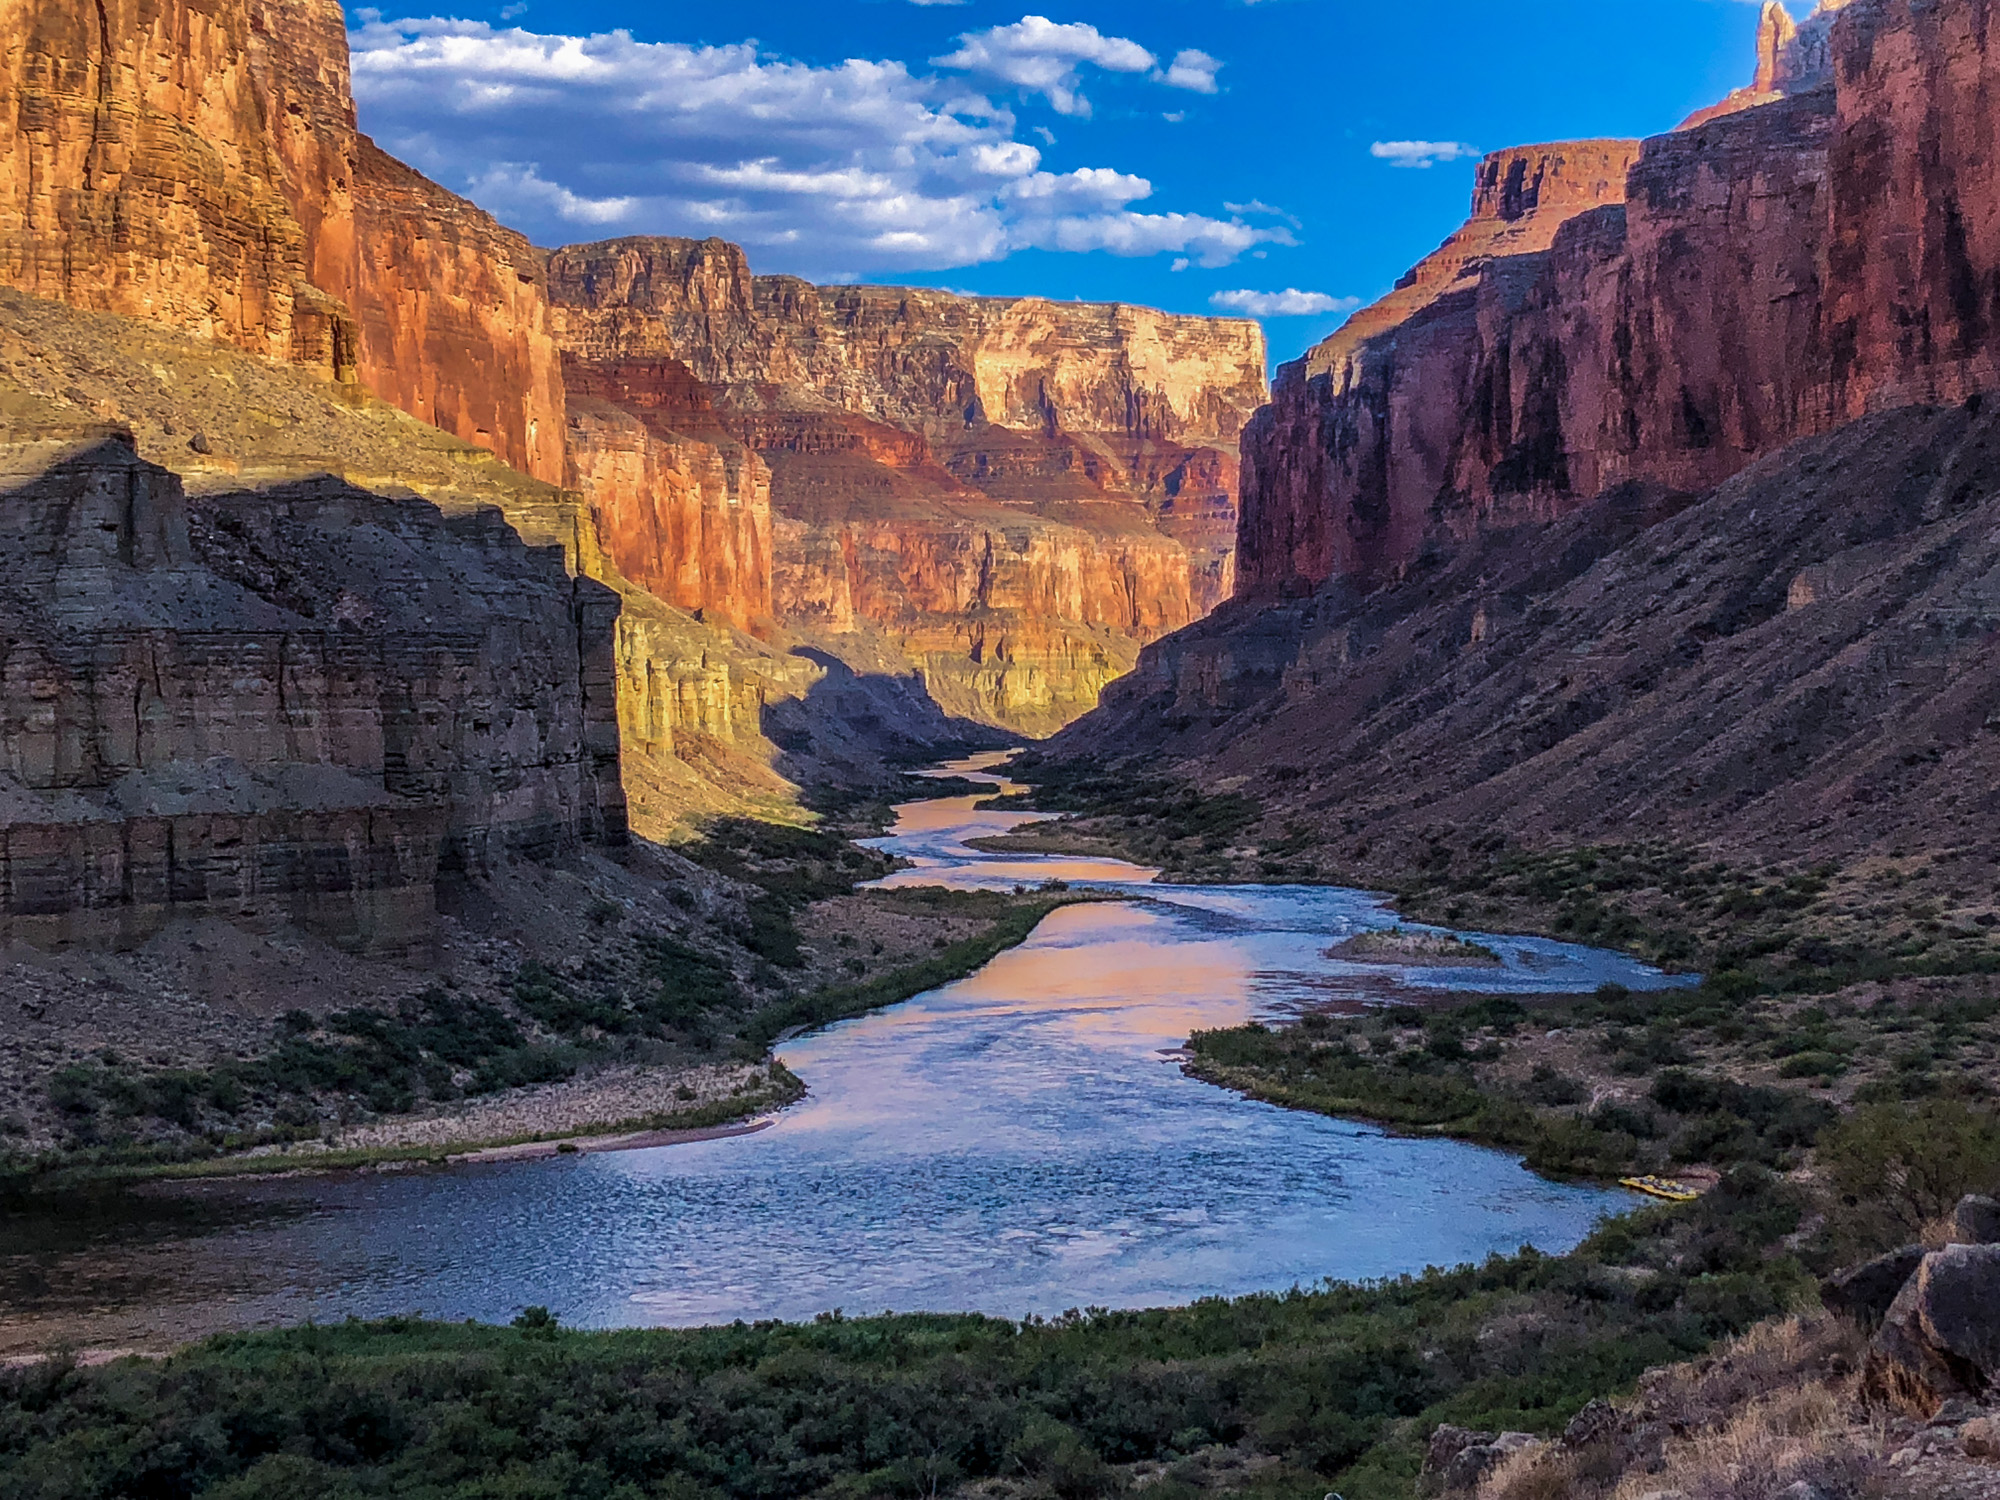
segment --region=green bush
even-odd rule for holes
[[[1817,1156],[1820,1170],[1866,1234],[1878,1243],[1916,1237],[1929,1222],[1952,1209],[1964,1194],[2000,1190],[2000,1114],[1954,1098],[1933,1098],[1914,1103],[1886,1102],[1864,1105],[1822,1135]]]

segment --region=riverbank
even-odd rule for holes
[[[531,1311],[513,1329],[398,1321],[232,1335],[155,1362],[76,1370],[63,1363],[0,1372],[0,1475],[30,1489],[59,1473],[74,1500],[125,1494],[141,1465],[154,1485],[195,1492],[233,1482],[244,1493],[429,1493],[441,1485],[504,1487],[572,1475],[565,1493],[651,1487],[671,1472],[691,1496],[824,1492],[865,1485],[874,1491],[1105,1498],[1139,1485],[1176,1500],[1213,1490],[1275,1498],[1336,1488],[1350,1500],[1407,1500],[1431,1431],[1442,1422],[1557,1435],[1592,1395],[1631,1385],[1647,1367],[1688,1357],[1793,1303],[1808,1283],[1781,1243],[1802,1211],[1782,1182],[1752,1173],[1687,1210],[1657,1210],[1607,1228],[1570,1258],[1519,1255],[1452,1272],[1147,1312],[1082,1314],[1020,1323],[964,1315],[822,1320],[681,1332],[571,1333]],[[334,1441],[363,1410],[379,1437],[363,1445]],[[866,1404],[866,1424],[842,1417]]]
[[[848,891],[763,909],[773,990],[764,997],[685,940],[605,932],[634,944],[639,998],[620,1005],[591,996],[589,986],[619,972],[600,961],[562,971],[531,963],[473,992],[433,989],[394,1010],[361,1008],[320,1020],[280,1018],[276,1048],[247,1046],[206,1066],[150,1067],[108,1048],[85,1054],[47,1076],[57,1116],[73,1133],[35,1148],[0,1144],[0,1190],[43,1194],[88,1184],[311,1170],[384,1169],[515,1148],[649,1132],[683,1133],[736,1125],[797,1101],[806,1088],[769,1055],[778,1040],[894,1004],[972,973],[1028,937],[1051,911],[1094,896],[1084,893],[957,892],[907,887],[888,891]],[[769,857],[747,871],[778,888],[798,880],[795,861]],[[288,1112],[304,1113],[307,1124],[284,1124]]]
[[[1341,846],[1294,827],[1271,828],[1254,799],[1075,767],[1039,768],[1030,757],[1009,774],[1035,783],[1031,796],[1009,802],[1058,816],[980,843],[989,850],[1124,858],[1159,866],[1169,881],[1336,885],[1381,891],[1401,916],[1465,935],[1529,934],[1614,949],[1668,969],[1706,974],[1698,988],[1607,994],[1498,1033],[1478,1016],[1481,997],[1441,998],[1426,1009],[1460,1012],[1458,1022],[1433,1016],[1384,1053],[1362,1044],[1343,1068],[1347,1084],[1312,1107],[1524,1149],[1559,1171],[1624,1175],[1624,1167],[1721,1167],[1751,1148],[1719,1120],[1701,1127],[1713,1141],[1701,1156],[1674,1079],[1685,1074],[1783,1100],[1779,1113],[1836,1115],[1864,1105],[1935,1098],[1993,1101],[2000,1067],[2000,892],[1958,852],[1805,867],[1654,844],[1542,851],[1436,833],[1420,867],[1387,863],[1365,842]],[[1208,1077],[1278,1103],[1298,1092],[1285,1073],[1298,1059],[1272,1056],[1267,1067],[1207,1060]],[[1425,1104],[1398,1102],[1415,1071],[1449,1087]]]

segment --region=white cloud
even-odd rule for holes
[[[1088,64],[1106,71],[1131,74],[1156,70],[1157,60],[1151,52],[1130,39],[1105,35],[1087,23],[1057,23],[1033,14],[1015,23],[961,36],[958,50],[932,60],[936,66],[974,73],[1018,88],[1024,95],[1044,97],[1059,114],[1089,116],[1091,105],[1079,92],[1081,65]]]
[[[388,148],[550,245],[615,233],[721,235],[747,245],[758,267],[833,280],[897,270],[931,270],[989,262],[1026,248],[1180,255],[1217,267],[1261,243],[1292,243],[1284,227],[1194,213],[1134,211],[1155,190],[1148,180],[1105,166],[1050,172],[1036,146],[1015,138],[1015,116],[959,79],[912,73],[902,62],[854,60],[822,68],[768,57],[753,43],[714,47],[642,42],[622,30],[580,38],[452,19],[388,20],[363,10],[351,38],[362,124]],[[1052,89],[1082,61],[1138,73],[1155,65],[1138,44],[1033,19],[966,38],[993,66],[1025,73],[1036,47],[1059,65]]]
[[[1215,292],[1210,299],[1211,305],[1220,310],[1231,311],[1258,318],[1271,317],[1321,315],[1351,312],[1360,306],[1360,299],[1355,297],[1336,297],[1320,292],[1308,292],[1290,288],[1280,292],[1263,292],[1245,289]]]
[[[1229,213],[1245,217],[1269,217],[1279,219],[1289,224],[1294,228],[1303,228],[1302,221],[1282,208],[1267,204],[1254,198],[1247,202],[1241,203],[1225,201],[1223,208]]]
[[[1370,146],[1370,155],[1400,168],[1427,169],[1438,163],[1477,158],[1481,153],[1473,146],[1460,142],[1406,140],[1402,141],[1377,141]]]
[[[1168,86],[1206,94],[1217,92],[1216,75],[1224,64],[1219,60],[1199,50],[1189,49],[1178,53],[1169,67],[1156,77],[1158,81]]]

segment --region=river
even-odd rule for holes
[[[406,1173],[306,1177],[203,1189],[248,1214],[240,1225],[147,1248],[145,1298],[228,1303],[230,1322],[254,1324],[402,1313],[501,1321],[537,1303],[582,1326],[674,1325],[888,1311],[971,1309],[1009,1316],[1175,1303],[1461,1263],[1527,1245],[1559,1253],[1632,1200],[1623,1193],[1541,1180],[1504,1153],[1443,1140],[1399,1138],[1371,1127],[1253,1103],[1183,1076],[1176,1051],[1191,1031],[1282,1017],[1328,1001],[1381,1001],[1405,987],[1540,993],[1673,982],[1623,956],[1539,939],[1483,936],[1505,967],[1430,971],[1345,963],[1324,956],[1343,936],[1396,921],[1379,897],[1316,886],[1170,886],[1123,862],[981,853],[965,840],[1012,829],[1033,815],[979,810],[963,796],[908,804],[879,846],[911,862],[884,883],[984,887],[1062,881],[1128,894],[1132,900],[1065,908],[977,974],[888,1011],[787,1042],[779,1051],[811,1093],[759,1133],[673,1147]],[[133,1309],[103,1325],[142,1340],[171,1325]],[[939,771],[1006,784],[983,756]]]

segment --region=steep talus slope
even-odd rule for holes
[[[1372,591],[1334,585],[1312,599],[1261,609],[1238,603],[1160,646],[1061,747],[1108,759],[1128,752],[1135,737],[1210,783],[1251,790],[1269,804],[1272,818],[1326,829],[1344,856],[1390,867],[1419,858],[1432,835],[1492,828],[1531,843],[1661,835],[1839,856],[1904,846],[2000,849],[1992,833],[2000,764],[2000,420],[1957,408],[1913,407],[1871,418],[1776,454],[1699,501],[1624,487],[1545,527],[1514,528]]]
[[[1474,263],[1443,296],[1374,316],[1280,375],[1273,402],[1246,433],[1241,597],[1205,622],[1149,649],[1136,674],[1058,745],[1060,754],[1163,757],[1200,782],[1251,790],[1277,819],[1333,834],[1360,863],[1412,861],[1439,830],[1483,830],[1551,842],[1665,835],[1792,852],[1987,845],[1995,751],[1994,526],[2000,519],[2000,456],[1981,392],[1993,386],[2000,265],[1992,139],[1982,128],[1999,65],[1985,0],[1859,0],[1827,9],[1778,48],[1780,76],[1804,87],[1643,144],[1618,200],[1570,212],[1541,248]]]
[[[1262,339],[1254,324],[1114,306],[1073,306],[885,287],[818,288],[789,277],[752,277],[741,248],[718,241],[635,239],[566,248],[550,258],[548,275],[570,391],[623,409],[646,427],[662,452],[640,460],[631,433],[598,417],[571,421],[572,468],[579,480],[625,467],[691,475],[672,487],[702,556],[740,557],[761,534],[760,490],[769,484],[771,593],[760,597],[734,567],[719,561],[702,606],[751,629],[801,632],[835,650],[857,629],[884,630],[949,712],[1038,734],[1060,727],[1133,663],[1139,645],[1196,618],[1226,595],[1232,578],[1236,433],[1264,393]],[[631,575],[662,526],[635,485],[612,482],[596,502],[602,528]]]

